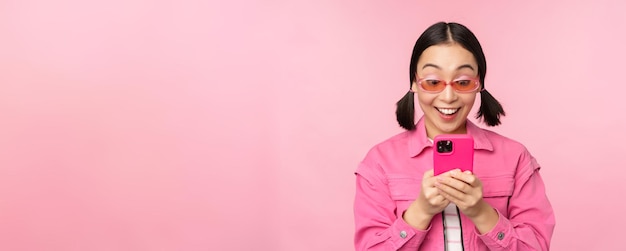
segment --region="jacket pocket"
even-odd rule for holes
[[[415,178],[403,176],[388,176],[388,183],[390,194],[391,199],[396,203],[396,213],[397,217],[401,217],[402,214],[408,207],[419,195],[421,187],[421,180]]]
[[[502,214],[506,217],[508,217],[508,204],[509,200],[513,193],[514,189],[514,183],[515,181],[513,177],[484,177],[480,179],[483,184],[483,199],[493,207],[497,209]]]

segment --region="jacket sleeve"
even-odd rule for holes
[[[356,176],[356,194],[354,204],[355,226],[356,226],[355,237],[355,250],[359,251],[364,250],[417,250],[430,229],[430,225],[427,230],[419,230],[412,227],[401,218],[396,217],[396,205],[394,201],[391,197],[386,179],[381,169],[376,169],[361,163],[357,169]]]
[[[498,212],[499,219],[496,225],[491,231],[479,236],[490,250],[549,250],[551,239],[555,225],[555,218],[553,210],[545,192],[545,186],[539,172],[540,167],[536,161],[525,148],[524,151],[520,157],[517,168],[513,193],[509,200],[508,213],[509,218],[505,218],[501,212]]]

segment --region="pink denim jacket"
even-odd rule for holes
[[[419,195],[423,173],[432,168],[432,144],[427,137],[423,119],[419,120],[415,130],[401,133],[377,145],[371,149],[356,170],[356,193],[354,205],[355,221],[355,250],[444,250],[444,239],[442,217],[436,215],[426,230],[414,229],[402,219],[402,214]],[[470,220],[461,214],[463,242],[464,250],[548,250],[555,225],[555,218],[553,210],[545,192],[545,187],[539,172],[540,167],[524,146],[517,142],[487,130],[482,129],[467,120],[467,132],[475,139],[474,174],[483,182],[483,199],[497,210],[500,219],[491,231],[481,235]]]

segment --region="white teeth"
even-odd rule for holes
[[[456,109],[439,108],[438,108],[437,108],[440,112],[446,115],[450,115],[455,113],[459,110],[458,108]]]

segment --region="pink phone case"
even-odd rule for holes
[[[435,176],[457,168],[463,171],[469,170],[473,172],[474,141],[470,135],[466,134],[443,134],[435,137],[433,141],[433,154],[434,174]],[[452,147],[448,147],[450,142]]]

